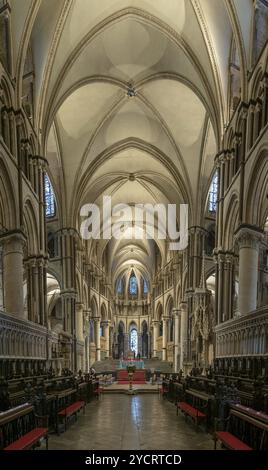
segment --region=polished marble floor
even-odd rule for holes
[[[50,435],[49,448],[59,450],[118,450],[122,449],[133,450],[198,450],[213,449],[212,437],[201,430],[197,432],[191,423],[187,424],[181,415],[177,416],[175,405],[153,394],[142,394],[134,396],[130,396],[119,394],[107,394],[99,401],[93,401],[87,405],[85,415],[80,414],[77,422],[70,425],[66,432],[58,436],[54,434]]]

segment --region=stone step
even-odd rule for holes
[[[144,359],[145,369],[154,369],[155,371],[159,371],[162,373],[171,373],[172,371],[172,367],[170,362],[166,361],[162,361],[158,359]],[[118,368],[119,370],[120,360],[112,359],[106,359],[101,361],[97,361],[93,364],[93,368],[95,369],[97,373],[106,372],[111,372],[116,371]]]

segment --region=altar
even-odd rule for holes
[[[130,365],[135,365],[136,369],[144,369],[144,362],[143,360],[127,359],[128,360],[121,359],[119,364],[119,368],[121,369],[125,369]]]

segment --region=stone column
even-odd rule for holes
[[[177,309],[173,309],[174,319],[174,330],[175,328],[174,335],[174,371],[175,373],[178,372],[178,366],[179,346],[179,315],[180,311]]]
[[[159,321],[155,320],[152,321],[153,327],[153,357],[156,357],[157,355],[157,340],[159,336]]]
[[[224,269],[225,255],[222,251],[221,253],[218,253],[218,279],[217,277],[218,282],[217,286],[218,292],[217,299],[218,303],[217,308],[217,324],[222,323],[223,319],[223,307],[224,287]]]
[[[235,235],[237,241],[239,245],[239,285],[238,308],[240,314],[246,314],[257,309],[258,268],[259,248],[259,244],[263,237],[262,232],[257,230],[255,227],[244,224],[240,226]]]
[[[62,303],[62,311],[63,325],[63,329],[67,332],[72,336],[72,342],[70,339],[71,347],[71,352],[70,361],[72,370],[76,370],[76,360],[77,356],[76,351],[76,324],[75,313],[76,293],[72,290],[61,291]]]
[[[255,106],[253,102],[251,102],[249,106],[248,114],[248,118],[247,125],[248,126],[247,131],[247,151],[248,149],[249,151],[253,144],[254,123],[254,116]]]
[[[84,371],[87,372],[89,371],[89,337],[86,337],[85,340],[85,349],[84,366]]]
[[[219,174],[218,176],[219,186],[217,216],[217,246],[220,247],[222,246],[223,230],[223,215],[224,193],[224,167],[226,159],[226,156],[223,151],[221,154],[219,154],[216,161]]]
[[[181,316],[180,314],[181,319],[180,336],[180,346],[181,350],[180,357],[180,369],[183,369],[183,366],[186,359],[187,361],[187,343],[188,337],[187,339],[188,331],[188,323],[187,306],[187,302],[183,302],[180,304],[180,308]]]
[[[96,353],[96,361],[100,361],[101,359],[101,351],[100,334],[100,319],[101,318],[98,317],[94,318],[95,328],[95,335]]]
[[[165,361],[167,360],[167,333],[168,321],[168,317],[163,317],[163,326],[162,343],[162,360]]]
[[[110,322],[108,321],[106,322],[104,322],[104,326],[105,330],[104,329],[105,343],[106,352],[105,356],[108,357],[109,357],[110,347]]]
[[[16,314],[18,317],[25,318],[24,308],[23,287],[23,249],[25,242],[24,236],[21,232],[17,231],[3,236],[0,238],[0,242],[3,243],[3,261],[4,283],[4,298],[5,310],[9,313]]]
[[[224,305],[225,319],[228,320],[232,318],[232,306],[233,284],[233,269],[234,257],[232,253],[227,253],[226,255],[225,272],[225,303]]]
[[[83,326],[84,320],[83,321],[84,316],[84,304],[82,303],[76,303],[76,337],[79,341],[83,342],[84,340],[84,324]]]

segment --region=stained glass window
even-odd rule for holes
[[[218,171],[216,171],[213,177],[209,192],[208,204],[208,208],[209,212],[216,212],[217,208],[218,190],[218,183],[219,185],[218,176]]]
[[[117,285],[117,293],[119,294],[123,294],[123,280],[124,279],[120,278]]]
[[[137,295],[137,280],[135,275],[133,275],[135,274],[131,275],[129,282],[129,293],[132,295]]]
[[[144,278],[143,288],[143,292],[144,294],[148,294],[148,284],[146,280]]]
[[[131,330],[130,339],[130,347],[131,351],[135,351],[136,357],[138,353],[138,336],[136,328]]]
[[[46,212],[46,217],[53,217],[55,214],[55,199],[54,192],[49,178],[46,174],[45,176],[44,182],[45,184],[45,192]]]

